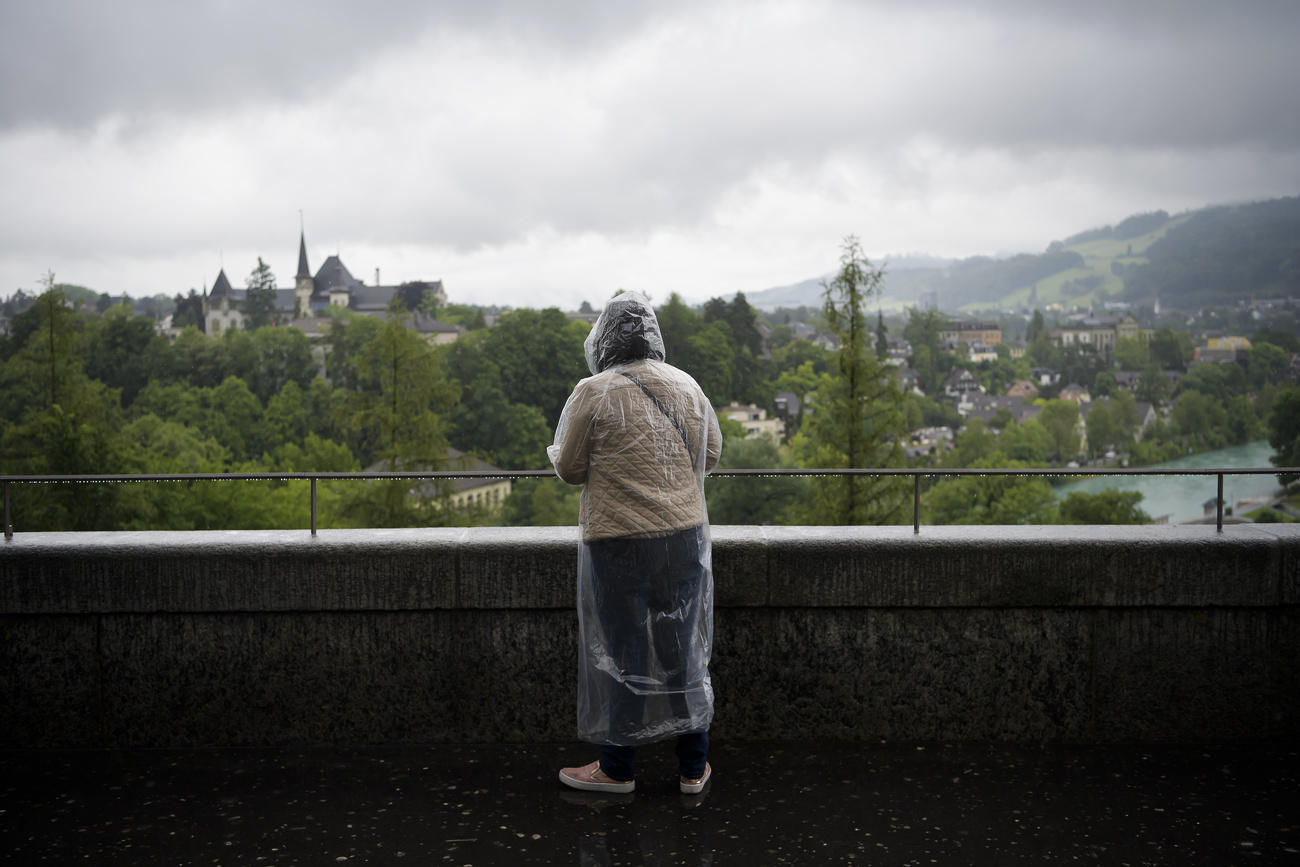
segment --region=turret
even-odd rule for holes
[[[297,272],[295,276],[295,299],[296,315],[300,317],[307,317],[311,315],[311,297],[314,291],[314,282],[309,268],[305,246],[305,233],[300,230],[300,245]]]

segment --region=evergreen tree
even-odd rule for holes
[[[865,304],[879,290],[883,274],[864,257],[858,240],[850,235],[843,244],[840,273],[824,287],[823,314],[828,328],[839,343],[831,373],[821,376],[819,385],[810,399],[811,410],[796,440],[804,467],[884,468],[902,466],[903,399],[892,377],[874,354]],[[803,503],[791,511],[803,523],[836,524],[894,523],[903,520],[907,496],[905,482],[894,477],[846,476],[816,480]]]
[[[246,279],[247,292],[244,303],[244,312],[247,316],[249,329],[255,329],[272,323],[275,317],[276,303],[276,279],[269,267],[259,255],[257,266]]]

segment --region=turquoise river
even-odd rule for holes
[[[1154,519],[1166,518],[1171,524],[1204,517],[1204,503],[1215,498],[1217,481],[1215,476],[1112,476],[1092,478],[1064,485],[1054,489],[1059,499],[1074,491],[1093,493],[1108,489],[1139,490],[1144,496],[1140,506]],[[1273,450],[1266,440],[1262,440],[1238,446],[1207,452],[1156,465],[1151,468],[1185,469],[1269,467]],[[1277,476],[1271,475],[1224,475],[1224,505],[1239,515],[1258,507],[1257,499],[1270,496],[1279,490]]]

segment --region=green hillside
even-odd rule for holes
[[[1119,239],[1113,237],[1097,238],[1064,245],[1065,250],[1077,253],[1083,258],[1084,266],[1058,272],[1030,286],[1022,287],[1002,297],[994,304],[974,302],[963,307],[971,311],[994,306],[1001,308],[1046,307],[1053,304],[1060,304],[1065,307],[1099,305],[1108,300],[1121,300],[1126,287],[1124,275],[1149,262],[1146,255],[1149,248],[1173,229],[1191,219],[1189,214],[1170,219],[1154,230],[1131,238]]]
[[[1148,304],[1158,299],[1165,308],[1193,309],[1204,306],[1227,305],[1249,297],[1300,297],[1300,196],[1240,205],[1211,207],[1175,216],[1159,211],[1130,216],[1116,225],[1090,229],[1050,245],[1045,252],[1000,258],[975,257],[891,270],[887,262],[882,294],[893,304],[916,304],[932,294],[942,309],[974,313],[996,309],[1046,308],[1052,305],[1085,307],[1113,300]],[[819,303],[819,287],[812,281],[748,295],[755,306],[772,307],[774,299],[788,306]]]

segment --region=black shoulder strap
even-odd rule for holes
[[[695,461],[694,452],[690,445],[687,433],[680,421],[671,413],[648,387],[633,375],[624,371],[619,371],[619,373],[637,385],[640,389],[673,425],[679,434],[694,467]]]

